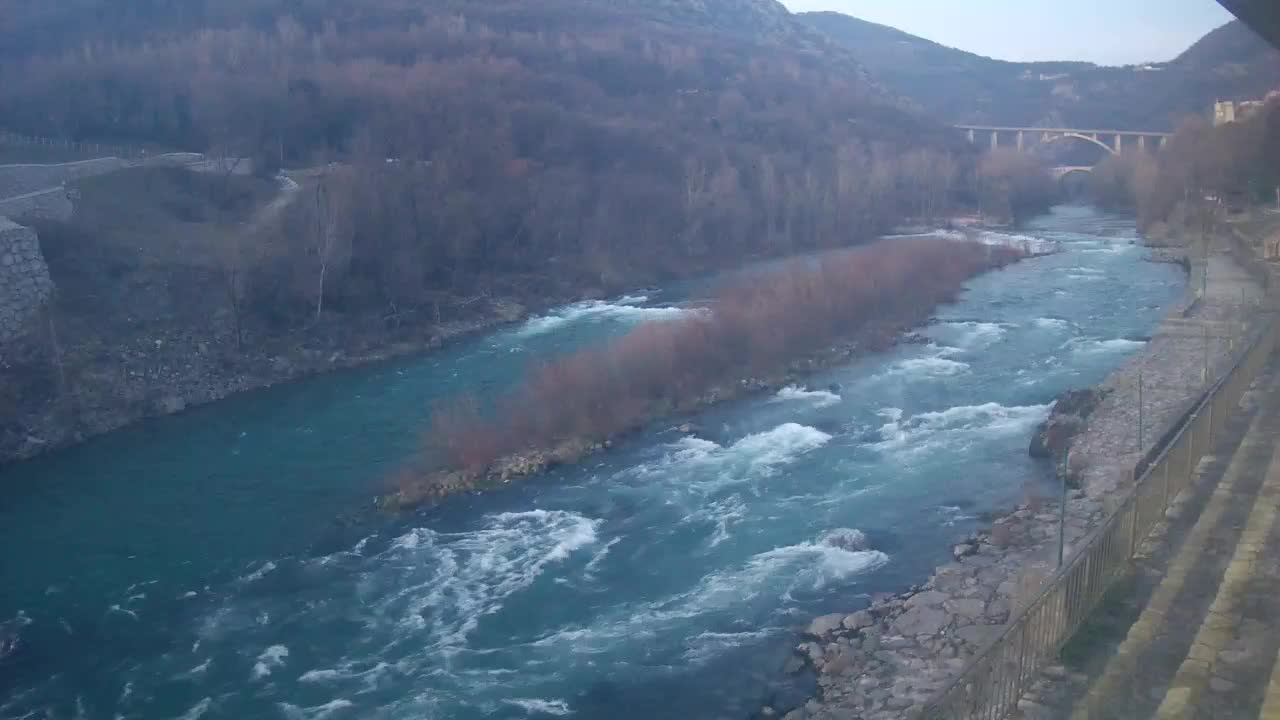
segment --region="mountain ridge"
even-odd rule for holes
[[[1280,53],[1237,20],[1212,30],[1172,60],[1135,65],[1106,66],[1076,61],[1019,62],[996,59],[949,47],[896,29],[834,12],[799,13],[799,19],[845,45],[870,73],[890,90],[916,101],[924,110],[947,122],[1022,125],[1114,126],[1123,129],[1172,130],[1186,114],[1204,114],[1217,99],[1251,99],[1265,94],[1280,80]]]

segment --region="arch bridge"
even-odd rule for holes
[[[1069,139],[1077,140],[1095,144],[1111,154],[1122,154],[1127,147],[1145,150],[1151,144],[1157,149],[1162,148],[1173,134],[1168,132],[1089,129],[957,125],[957,129],[965,131],[969,141],[976,144],[982,137],[993,149],[1001,147],[1002,136],[1007,143],[1011,141],[1017,150],[1022,151],[1032,144],[1044,144]]]
[[[1067,140],[1080,141],[1096,145],[1111,155],[1119,155],[1135,147],[1139,151],[1145,151],[1150,147],[1156,150],[1162,149],[1173,134],[1168,132],[1057,128],[1011,127],[1000,126],[958,125],[957,129],[964,131],[970,143],[988,142],[993,150],[1001,147],[1002,137],[1021,153],[1031,147]],[[1053,168],[1054,178],[1060,179],[1073,172],[1092,172],[1092,168],[1087,166],[1065,166]]]

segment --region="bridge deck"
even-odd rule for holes
[[[1157,137],[1173,137],[1173,132],[1132,130],[1063,128],[973,125],[954,125],[956,129],[995,132],[1019,132],[1060,133],[1064,134],[1069,133],[1089,135],[1094,134],[1109,135]]]

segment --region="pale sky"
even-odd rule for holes
[[[1232,16],[1213,0],[964,0],[781,0],[792,12],[831,10],[886,25],[953,47],[996,58],[1017,61],[1046,60],[1082,60],[1111,65],[1170,60],[1210,30],[1230,20]]]

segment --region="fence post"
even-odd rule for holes
[[[1140,367],[1138,374],[1138,390],[1137,394],[1138,408],[1138,444],[1139,462],[1141,462],[1144,445],[1144,390],[1143,373]]]
[[[1069,466],[1070,448],[1064,454],[1060,471],[1061,481],[1061,491],[1058,536],[1057,561],[1057,569],[1061,569],[1063,564],[1065,543],[1065,529],[1067,498],[1068,494],[1067,489]]]
[[[1131,472],[1131,478],[1130,487],[1134,488],[1134,492],[1131,515],[1132,519],[1131,521],[1130,536],[1128,558],[1131,559],[1135,556],[1140,522],[1141,508],[1141,494],[1136,485],[1136,466]],[[1166,457],[1165,465],[1166,475],[1167,476],[1168,462]]]
[[[1207,386],[1209,379],[1209,329],[1207,323],[1204,327],[1204,364],[1202,376],[1202,382]]]

